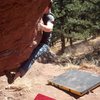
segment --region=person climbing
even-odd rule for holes
[[[43,32],[42,38],[39,44],[33,51],[30,57],[26,61],[21,64],[21,66],[20,66],[15,74],[11,74],[11,72],[5,72],[6,75],[8,79],[8,83],[10,84],[14,82],[14,80],[18,78],[19,77],[23,77],[28,70],[29,70],[36,59],[41,56],[45,53],[49,51],[49,47],[51,40],[52,32],[54,24],[54,17],[52,13],[51,14],[52,0],[51,1],[47,7],[46,8],[43,14],[43,16],[40,21],[38,25],[38,26]]]

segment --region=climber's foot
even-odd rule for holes
[[[11,84],[15,81],[14,80],[15,74],[11,73],[12,72],[5,71],[5,74],[7,78],[8,83]]]

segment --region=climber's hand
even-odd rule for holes
[[[39,31],[43,31],[42,26],[43,24],[44,26],[43,20],[41,19],[38,24],[38,29]]]

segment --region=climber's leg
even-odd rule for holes
[[[49,46],[46,44],[40,44],[32,53],[28,60],[27,60],[23,63],[22,64],[18,70],[15,75],[12,79],[12,82],[10,82],[10,84],[13,83],[15,79],[17,79],[19,77],[23,77],[26,73],[31,67],[34,62],[37,58],[41,56],[49,50]]]
[[[49,50],[49,46],[45,44],[40,44],[32,53],[28,60],[24,62],[20,68],[19,68],[18,72],[22,73],[21,74],[21,77],[29,70],[36,59],[41,56]]]

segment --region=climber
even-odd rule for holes
[[[24,76],[27,71],[29,70],[36,59],[41,56],[45,53],[49,51],[49,47],[51,39],[52,32],[54,24],[54,17],[52,13],[51,14],[52,1],[53,0],[51,0],[50,4],[47,6],[43,14],[43,16],[40,21],[38,25],[38,26],[43,32],[42,39],[40,43],[33,51],[31,55],[28,60],[27,60],[23,63],[21,65],[18,69],[16,73],[15,74],[11,74],[11,72],[6,72],[6,75],[8,79],[8,83],[10,84],[13,83],[16,78]]]

